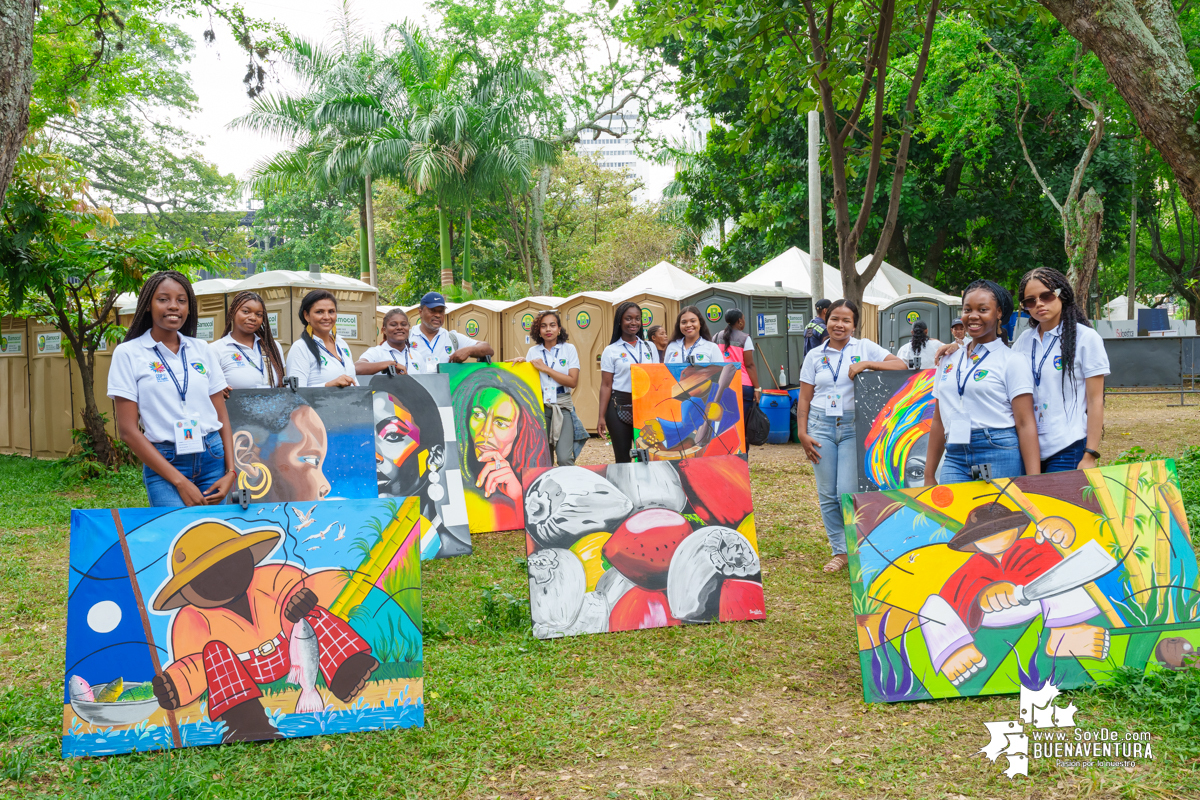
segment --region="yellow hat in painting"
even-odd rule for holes
[[[187,529],[178,537],[170,555],[169,566],[171,577],[152,600],[152,608],[158,612],[183,607],[187,602],[178,592],[192,580],[222,560],[240,551],[250,550],[257,565],[274,550],[283,533],[277,529],[261,529],[243,533],[221,522],[207,520]]]

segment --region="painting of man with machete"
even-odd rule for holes
[[[1172,649],[1162,642],[1200,647],[1200,580],[1174,462],[1163,461],[1036,476],[845,495],[842,502],[848,528],[856,531],[850,546],[852,588],[866,701],[881,702],[1019,692],[1022,686],[1035,691],[1051,684],[1062,689],[1106,681],[1121,665],[1141,669],[1175,668],[1158,654]]]

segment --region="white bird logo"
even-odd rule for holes
[[[302,511],[293,505],[291,509],[298,519],[300,523],[296,528],[297,532],[311,525],[316,521],[311,516],[316,507],[315,503],[307,512]]]
[[[335,541],[341,541],[345,536],[346,526],[339,523],[337,536],[335,537]]]
[[[305,543],[314,539],[319,539],[324,541],[327,533],[338,523],[336,521],[329,524],[325,529],[318,533],[315,533],[307,537],[302,543]]]

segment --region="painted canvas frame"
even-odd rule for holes
[[[868,703],[1036,691],[1052,684],[1063,690],[1106,681],[1117,668],[1178,669],[1200,665],[1200,578],[1173,460],[999,480],[844,495],[853,597],[865,699]]]
[[[532,474],[526,488],[527,564],[534,635],[542,639],[688,624],[765,619],[766,613],[747,463],[737,455],[668,461],[552,468]]]
[[[448,376],[441,374],[377,376],[371,382],[378,495],[383,498],[417,497],[428,528],[421,541],[422,559],[441,558],[470,554],[472,550],[451,401]]]
[[[539,374],[531,364],[524,363],[472,364],[440,364],[439,373],[448,375],[452,402],[455,433],[471,534],[523,529],[522,483],[531,471],[551,466]]]
[[[923,486],[928,437],[932,424],[935,404],[932,396],[935,369],[915,371],[865,371],[855,378],[855,417],[858,460],[859,490],[864,492]]]
[[[377,498],[371,389],[364,387],[320,387],[299,389],[233,390],[226,402],[232,431],[235,467],[238,472],[236,487],[250,491],[251,503],[300,502],[339,498]]]
[[[420,543],[423,521],[416,498],[402,503],[377,499],[253,505],[72,511],[62,747],[63,756],[96,756],[222,743],[424,725]]]
[[[631,366],[633,406],[634,448],[646,450],[651,461],[746,453],[741,388],[741,368],[738,364],[688,365],[643,364]]]

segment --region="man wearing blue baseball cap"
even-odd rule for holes
[[[452,330],[443,330],[446,311],[446,302],[444,296],[437,292],[429,292],[422,297],[419,310],[421,322],[415,335],[410,337],[411,361],[414,372],[429,374],[437,372],[438,365],[444,363],[461,363],[470,358],[492,357],[494,349],[486,342],[476,340]]]

